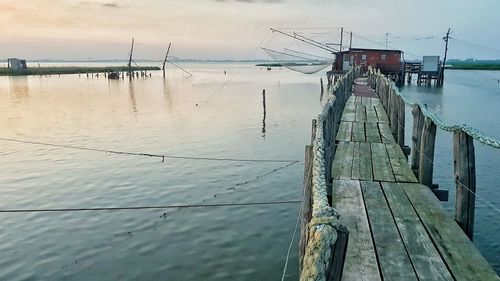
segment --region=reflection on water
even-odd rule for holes
[[[128,86],[129,97],[130,105],[135,117],[137,118],[137,112],[138,114],[137,106],[137,102],[136,102],[134,86],[133,84],[135,80],[131,79],[129,79]]]
[[[26,76],[11,76],[10,78],[9,76],[10,88],[10,92],[13,98],[17,101],[21,101],[29,98],[29,94],[28,77]]]

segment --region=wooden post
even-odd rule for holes
[[[312,130],[311,139],[311,143],[312,145],[315,139],[316,139],[317,123],[317,119],[313,119],[312,122]]]
[[[403,150],[405,145],[405,143],[404,145],[405,133],[405,103],[403,99],[398,94],[398,120],[398,124],[397,137],[398,143]]]
[[[301,233],[299,245],[299,272],[303,271],[302,270],[302,264],[305,251],[308,241],[308,232],[309,234],[308,224],[312,217],[312,183],[313,153],[313,149],[311,145],[307,145],[305,149],[304,177],[304,186],[302,206],[301,221]]]
[[[475,203],[476,182],[475,157],[473,138],[469,135],[462,131],[454,133],[453,140],[454,169],[456,185],[456,198],[455,219],[459,225],[470,239],[473,240],[473,234]]]
[[[320,79],[321,89],[321,93],[325,92],[324,91],[323,81],[321,77]]]
[[[434,152],[436,132],[436,126],[429,117],[425,117],[422,132],[420,149],[419,164],[419,182],[431,188],[432,187],[433,171]]]
[[[394,92],[394,91],[390,86],[389,88],[390,97],[389,108],[389,118],[391,131],[395,139],[396,140],[397,140],[398,124],[398,119],[397,115],[398,115],[399,108],[397,100],[397,96]]]
[[[348,243],[348,239],[349,233],[346,227],[342,225],[337,225],[339,226],[335,227],[337,234],[337,238],[334,244],[331,245],[332,251],[330,263],[330,267],[327,271],[326,278],[327,281],[340,281],[342,278],[343,268],[345,261],[346,252]]]
[[[419,175],[420,148],[422,132],[424,121],[424,117],[421,110],[419,105],[414,105],[412,110],[413,118],[413,126],[412,145],[411,152],[412,150],[411,167],[415,175],[418,177]]]
[[[266,114],[266,100],[265,93],[265,89],[264,88],[262,92],[263,104],[264,118],[265,120]]]

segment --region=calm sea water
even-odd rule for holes
[[[1,141],[0,209],[148,206],[148,205],[237,203],[301,199],[304,147],[310,140],[310,124],[321,108],[319,78],[324,74],[306,75],[284,70],[267,71],[247,64],[183,64],[195,75],[189,78],[176,70],[170,70],[165,80],[157,72],[147,79],[111,81],[75,75],[46,77],[0,77],[0,137],[113,150],[187,156],[237,158],[296,159],[302,162],[263,177],[259,177],[285,164],[279,163],[222,162],[168,159],[163,164],[161,159],[118,155]],[[299,210],[299,204],[288,205],[98,212],[0,214],[0,280],[279,280]],[[449,71],[444,89],[413,87],[405,89],[412,95],[425,100],[437,113],[461,123],[466,122],[496,137],[500,137],[495,108],[500,105],[500,86],[491,81],[484,83],[486,75],[495,76],[495,72],[469,72]],[[500,272],[499,214],[478,199],[477,203],[475,244]],[[477,145],[478,193],[498,207],[497,176],[500,152]],[[451,137],[439,132],[437,144],[435,182],[450,190],[450,202],[444,205],[452,214],[454,193],[451,156]],[[293,245],[287,275],[290,281],[298,279],[297,248]],[[263,129],[262,91],[265,87],[267,107],[265,133]]]
[[[419,99],[428,105],[430,109],[449,124],[467,124],[493,138],[500,139],[500,82],[500,71],[480,71],[446,70],[445,83],[442,88],[419,86],[414,85],[402,87],[403,91],[415,99]],[[489,147],[475,141],[477,184],[477,192],[474,232],[474,243],[499,274],[500,272],[500,163],[500,150]],[[450,215],[454,215],[456,188],[454,183],[452,134],[438,129],[437,132],[435,154],[434,183],[440,184],[440,189],[449,190],[449,202],[444,203],[444,207],[449,211]],[[411,145],[412,123],[411,108],[407,107],[406,116],[406,143]]]
[[[177,70],[169,70],[165,81],[158,72],[148,79],[111,81],[75,75],[46,77],[0,77],[0,137],[104,149],[185,156],[272,159],[298,159],[300,163],[261,178],[255,179],[285,164],[279,163],[222,162],[169,159],[164,163],[158,158],[126,156],[1,141],[0,209],[148,206],[152,205],[237,203],[301,199],[304,147],[310,140],[311,119],[321,110],[319,76],[309,76],[284,70],[267,71],[251,65],[184,64],[195,76],[187,77]],[[299,204],[286,205],[100,212],[0,214],[0,280],[279,280],[299,210]],[[290,280],[298,277],[297,249],[294,245],[291,253],[288,273]],[[265,133],[263,127],[262,91],[265,87],[267,109]]]

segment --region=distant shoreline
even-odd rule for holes
[[[500,70],[500,64],[489,64],[469,63],[450,63],[452,64],[447,64],[446,69],[466,70],[494,70],[492,71]]]
[[[121,72],[125,72],[129,70],[129,68],[125,66],[107,66],[103,67],[32,67],[24,70],[16,71],[12,71],[7,68],[0,68],[0,76],[16,76],[39,75],[48,75],[75,74],[98,73]],[[146,71],[161,70],[159,67],[153,66],[136,66],[131,68],[132,71]]]

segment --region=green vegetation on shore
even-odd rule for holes
[[[261,64],[257,64],[254,66],[265,67],[280,67],[284,66],[282,64],[274,63],[265,63]]]
[[[126,71],[130,69],[126,66],[109,66],[105,67],[35,67],[20,71],[11,71],[7,68],[0,68],[0,76],[8,76],[31,75],[47,75],[70,74],[100,73],[119,71],[117,72]],[[132,71],[145,71],[162,70],[158,67],[154,66],[134,66],[136,67],[131,67]]]
[[[457,63],[453,62],[446,65],[446,69],[470,70],[500,70],[500,64],[498,63],[493,64],[483,63],[471,63],[463,62]]]

